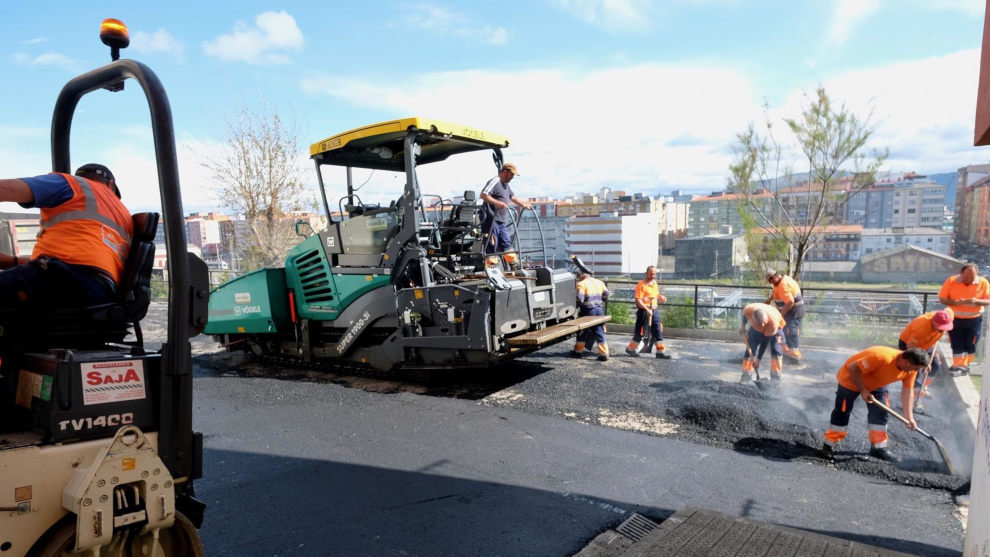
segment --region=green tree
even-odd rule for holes
[[[750,247],[751,265],[758,274],[770,266],[772,261],[784,262],[790,274],[799,279],[807,252],[820,240],[822,227],[841,219],[847,203],[854,195],[873,182],[877,171],[887,157],[887,151],[872,150],[867,156],[867,144],[875,131],[871,113],[862,119],[843,104],[836,105],[823,87],[819,87],[803,109],[800,118],[782,120],[793,135],[799,155],[798,159],[807,170],[808,179],[795,187],[787,177],[792,173],[785,164],[785,149],[774,133],[774,127],[766,107],[765,132],[760,134],[752,124],[738,136],[733,148],[735,157],[729,168],[729,191],[740,194],[743,198],[740,208]]]

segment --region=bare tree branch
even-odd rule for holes
[[[780,165],[783,149],[774,136],[767,107],[767,134],[761,137],[752,124],[736,138],[738,142],[733,148],[736,158],[730,166],[730,190],[742,193],[746,202],[740,205],[740,212],[749,237],[753,227],[759,226],[761,235],[769,234],[795,253],[793,275],[799,279],[803,262],[809,250],[819,242],[823,229],[836,217],[840,217],[850,198],[873,182],[876,173],[888,155],[874,150],[869,158],[862,152],[875,132],[871,112],[862,120],[843,104],[836,106],[823,87],[819,87],[813,96],[805,95],[808,102],[799,118],[783,119],[787,127],[794,135],[803,160],[808,164],[808,179],[801,194],[792,188],[787,194],[794,203],[786,203],[778,186],[782,175]],[[756,200],[770,183],[774,185],[771,204],[778,214],[768,214]],[[754,266],[763,263],[758,259],[779,258],[784,254],[751,251],[751,262]],[[835,191],[845,174],[852,171],[855,182],[847,191]],[[757,192],[753,186],[755,177],[761,187]],[[764,264],[762,268],[752,269],[759,273],[769,265]]]
[[[300,199],[302,184],[296,169],[294,155],[298,150],[298,139],[294,123],[286,124],[277,112],[256,113],[243,109],[228,121],[226,142],[220,153],[200,163],[211,172],[216,182],[214,188],[224,206],[245,218],[251,238],[238,238],[242,259],[252,268],[256,266],[278,266],[293,243],[292,224],[287,213],[301,208]]]

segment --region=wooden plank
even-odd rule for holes
[[[539,346],[548,342],[609,321],[611,320],[611,316],[606,315],[604,316],[586,316],[570,321],[551,326],[541,330],[531,331],[507,340],[508,346]]]

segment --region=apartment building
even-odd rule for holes
[[[863,257],[906,245],[910,245],[943,255],[951,255],[951,239],[952,233],[939,228],[905,227],[895,227],[886,229],[863,229],[861,248]]]
[[[945,218],[946,188],[926,176],[913,173],[904,173],[878,180],[873,184],[850,195],[846,204],[845,224],[862,224],[864,228],[927,227],[942,228]]]
[[[565,232],[565,223],[568,217],[556,215],[559,206],[567,203],[552,199],[532,198],[527,201],[532,205],[536,215],[527,211],[520,218],[518,224],[518,233],[521,255],[524,261],[547,265],[553,267],[559,266],[568,259]]]
[[[860,259],[863,230],[862,225],[828,225],[830,226],[819,227],[815,234],[818,239],[806,254],[806,261],[856,261]]]
[[[957,177],[956,200],[953,232],[954,252],[964,258],[990,261],[990,165],[972,165],[958,169]]]
[[[643,272],[650,265],[657,265],[659,246],[657,230],[659,226],[658,214],[654,213],[642,213],[627,215],[611,212],[592,216],[586,215],[578,215],[567,218],[565,225],[565,232],[567,253],[579,256],[597,275],[612,276]]]
[[[688,237],[704,236],[712,234],[722,234],[741,233],[744,228],[738,208],[746,203],[746,197],[741,194],[718,192],[714,192],[710,195],[698,197],[691,200],[688,216]],[[750,196],[752,201],[766,214],[770,214],[774,206],[773,196],[765,190]]]

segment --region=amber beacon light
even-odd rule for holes
[[[101,23],[100,32],[100,37],[103,43],[111,48],[111,57],[113,61],[119,60],[119,53],[120,49],[125,48],[129,45],[129,32],[126,26],[122,21],[112,18],[107,18]]]

